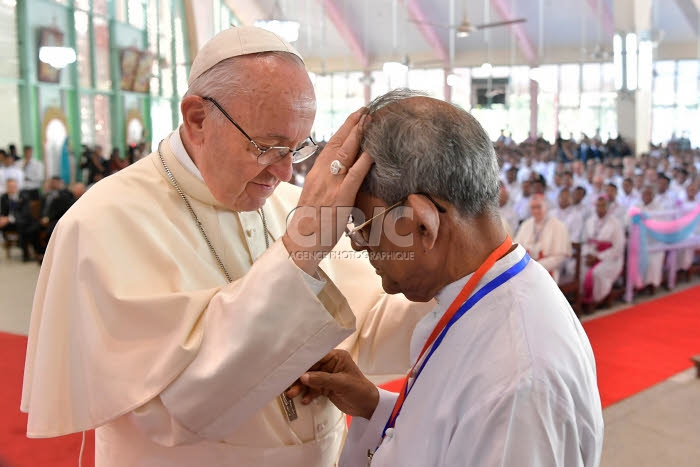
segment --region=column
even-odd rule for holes
[[[651,113],[652,109],[651,88],[653,65],[650,37],[652,10],[652,0],[614,0],[614,15],[616,34],[614,41],[616,60],[616,75],[618,88],[617,111],[619,134],[625,139],[634,144],[635,152],[637,156],[647,151],[651,138]]]

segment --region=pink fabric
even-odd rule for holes
[[[646,227],[662,234],[667,234],[676,232],[684,228],[694,220],[700,213],[700,204],[691,211],[687,213],[681,218],[673,220],[666,220],[642,219],[642,221]],[[640,213],[640,208],[632,208],[629,213],[631,217]]]
[[[639,248],[640,250],[639,227],[636,225],[632,225],[629,237],[628,246],[628,279],[634,286],[638,288],[642,286],[642,280],[639,271]]]

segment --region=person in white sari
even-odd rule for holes
[[[585,312],[591,312],[610,292],[614,283],[621,274],[624,264],[625,235],[622,223],[608,212],[609,201],[605,195],[598,197],[595,206],[596,213],[587,220],[584,228],[582,252],[581,279]]]
[[[537,260],[550,274],[557,282],[565,260],[571,256],[571,242],[567,226],[554,216],[548,215],[546,201],[541,193],[530,196],[530,209],[532,217],[524,221],[518,230],[514,240],[525,248],[533,259]]]
[[[28,413],[28,437],[50,437],[95,429],[97,467],[259,466],[328,467],[336,465],[346,430],[345,417],[324,397],[306,405],[302,396],[288,396],[286,389],[317,360],[341,343],[377,381],[394,377],[409,368],[409,342],[413,328],[430,304],[411,304],[403,298],[385,296],[367,261],[355,259],[347,242],[331,253],[342,232],[334,228],[337,216],[348,218],[334,208],[351,205],[372,160],[358,154],[364,110],[353,114],[326,145],[300,190],[287,183],[292,174],[292,164],[315,154],[315,143],[308,137],[315,115],[315,96],[305,66],[295,50],[278,36],[256,27],[227,28],[202,47],[191,67],[188,91],[181,103],[183,124],[160,144],[156,152],[95,185],[62,217],[53,234],[39,276],[30,325],[21,408]]]
[[[300,378],[303,384],[327,394],[338,407],[354,416],[339,464],[343,467],[384,467],[443,466],[594,467],[599,465],[603,438],[603,423],[592,350],[581,324],[548,272],[507,236],[498,215],[498,165],[490,139],[478,122],[464,110],[445,102],[404,91],[393,91],[370,104],[371,121],[366,130],[362,148],[376,161],[359,193],[355,205],[368,215],[377,212],[379,217],[371,227],[363,224],[349,230],[355,249],[367,251],[387,293],[403,293],[412,301],[437,300],[438,304],[417,326],[410,345],[415,367],[409,374],[407,397],[380,390],[365,378],[349,356],[335,350]],[[413,241],[398,245],[396,234]]]

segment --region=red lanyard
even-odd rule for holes
[[[421,361],[424,354],[432,345],[462,305],[470,296],[483,277],[495,264],[501,257],[505,255],[512,246],[512,239],[507,234],[506,238],[498,248],[492,252],[473,274],[454,301],[452,303],[435,327],[430,335],[411,370],[404,380],[403,387],[396,402],[387,426],[393,427],[396,418],[405,400],[408,390],[409,379],[416,367]]]

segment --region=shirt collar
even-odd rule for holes
[[[182,141],[180,134],[181,127],[176,131],[172,132],[169,140],[171,148],[178,162],[190,173],[196,177],[201,181],[204,181],[200,172],[187,152]]]

